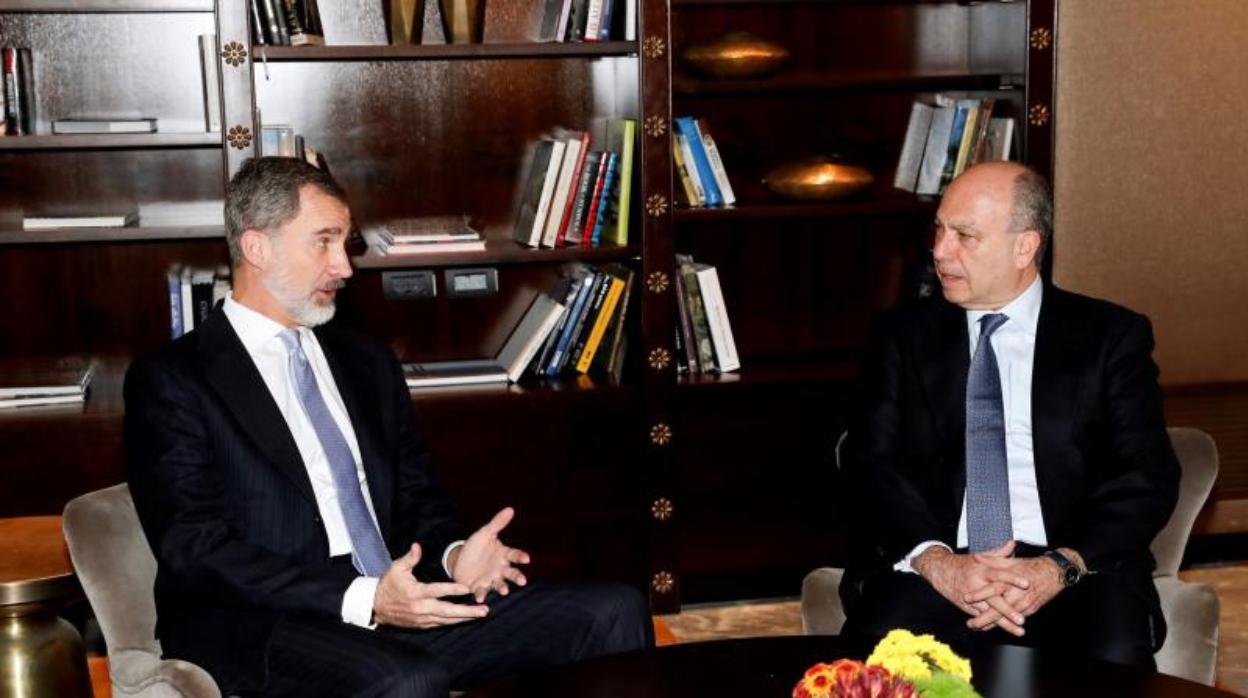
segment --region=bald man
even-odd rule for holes
[[[844,453],[859,532],[841,593],[847,613],[846,634],[879,635],[899,626],[957,643],[998,642],[1056,648],[1110,661],[1153,667],[1153,654],[1165,639],[1165,624],[1151,576],[1150,542],[1168,520],[1177,499],[1179,468],[1165,429],[1150,322],[1143,316],[1107,302],[1070,293],[1043,282],[1038,270],[1052,232],[1052,192],[1042,176],[1016,163],[988,163],[971,168],[950,184],[936,215],[933,253],[942,293],[882,316],[873,339],[862,404]]]

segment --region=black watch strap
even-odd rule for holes
[[[1054,561],[1059,566],[1059,578],[1064,587],[1074,586],[1082,577],[1082,573],[1078,566],[1057,550],[1050,550],[1045,553],[1045,556]]]

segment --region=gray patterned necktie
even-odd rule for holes
[[[340,510],[347,528],[353,549],[352,560],[357,571],[369,577],[381,577],[391,565],[390,557],[365,502],[353,456],[346,440],[330,412],[318,387],[316,377],[300,344],[298,332],[293,328],[286,328],[279,335],[289,355],[289,371],[305,414],[312,426],[324,451],[330,468]]]
[[[966,507],[969,550],[974,553],[990,550],[1001,546],[1013,537],[1011,518],[1002,389],[997,361],[990,337],[1009,318],[1001,313],[983,315],[979,341],[969,369],[966,399]]]

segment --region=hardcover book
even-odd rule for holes
[[[627,246],[630,222],[630,209],[632,194],[633,167],[636,135],[636,119],[613,119],[607,123],[607,148],[611,151],[619,154],[619,163],[617,169],[617,195],[613,200],[617,209],[611,221],[609,230],[604,233],[615,245]]]
[[[149,133],[158,132],[157,118],[115,119],[82,117],[53,120],[51,131],[55,134],[97,134],[120,133]],[[220,131],[218,103],[218,120],[216,130]]]
[[[66,228],[126,227],[136,224],[139,219],[137,209],[124,213],[77,216],[31,216],[23,218],[23,230],[42,230]]]
[[[95,364],[88,356],[55,357],[20,357],[0,359],[0,400],[56,396],[76,396],[80,399],[86,392],[95,371]]]

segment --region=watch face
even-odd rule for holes
[[[1071,564],[1064,570],[1064,584],[1067,586],[1071,586],[1078,582],[1080,578],[1080,574],[1079,570],[1075,565]]]

